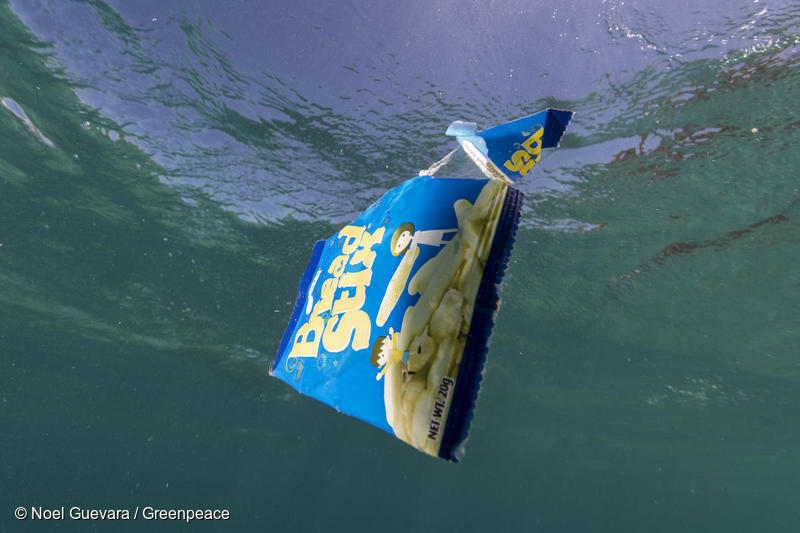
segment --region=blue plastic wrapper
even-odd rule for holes
[[[300,283],[297,301],[270,373],[305,394],[384,430],[428,454],[455,461],[461,458],[483,373],[491,331],[498,306],[500,285],[512,246],[522,204],[522,193],[510,185],[528,173],[540,159],[542,148],[556,147],[573,113],[550,109],[480,132],[473,123],[455,122],[447,129],[487,177],[483,179],[441,178],[425,175],[407,181],[388,192],[336,235],[314,245],[310,261]]]

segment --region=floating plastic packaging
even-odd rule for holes
[[[514,239],[522,202],[522,193],[509,185],[527,174],[539,160],[543,148],[556,147],[572,116],[571,111],[550,109],[479,132],[474,123],[454,122],[447,130],[486,175],[485,179],[437,178],[423,174],[392,189],[337,234],[314,245],[310,262],[301,280],[297,300],[271,373],[297,390],[382,429],[430,455],[456,461],[461,458],[483,372],[491,330],[498,307],[498,292]]]

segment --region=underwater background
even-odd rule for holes
[[[159,0],[0,0],[0,531],[178,529],[179,523],[17,521],[15,507],[156,508],[229,508],[230,522],[191,523],[191,529],[250,531],[486,531],[500,526],[523,531],[675,532],[800,531],[800,4],[789,0],[464,2],[450,1],[368,2]],[[572,108],[577,115],[561,142],[519,186],[527,195],[465,458],[457,465],[427,457],[391,436],[306,397],[268,375],[314,241],[333,234],[387,190],[416,175],[456,146],[443,133],[452,120],[471,120],[487,127],[548,107]],[[478,175],[461,153],[437,175]]]

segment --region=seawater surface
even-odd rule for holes
[[[15,507],[132,508],[229,508],[231,522],[189,525],[211,530],[486,531],[500,526],[527,531],[800,531],[800,269],[800,6],[788,0],[628,2],[339,2],[12,0],[0,8],[0,531],[52,530],[53,523],[15,520]],[[465,459],[458,466],[430,459],[384,433],[304,397],[268,375],[314,240],[331,235],[382,194],[445,155],[454,145],[443,133],[451,120],[471,120],[487,127],[549,106],[573,109],[577,114],[559,149],[549,152],[521,187],[527,196]],[[175,529],[178,523],[66,522],[65,530]],[[470,163],[460,155],[439,172],[445,175],[476,175]]]

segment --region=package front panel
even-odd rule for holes
[[[475,301],[507,189],[499,180],[434,178],[425,175],[406,182],[387,193],[350,224],[326,241],[309,266],[295,310],[272,373],[303,393],[319,399],[341,411],[378,426],[431,455],[437,455],[469,329]]]

